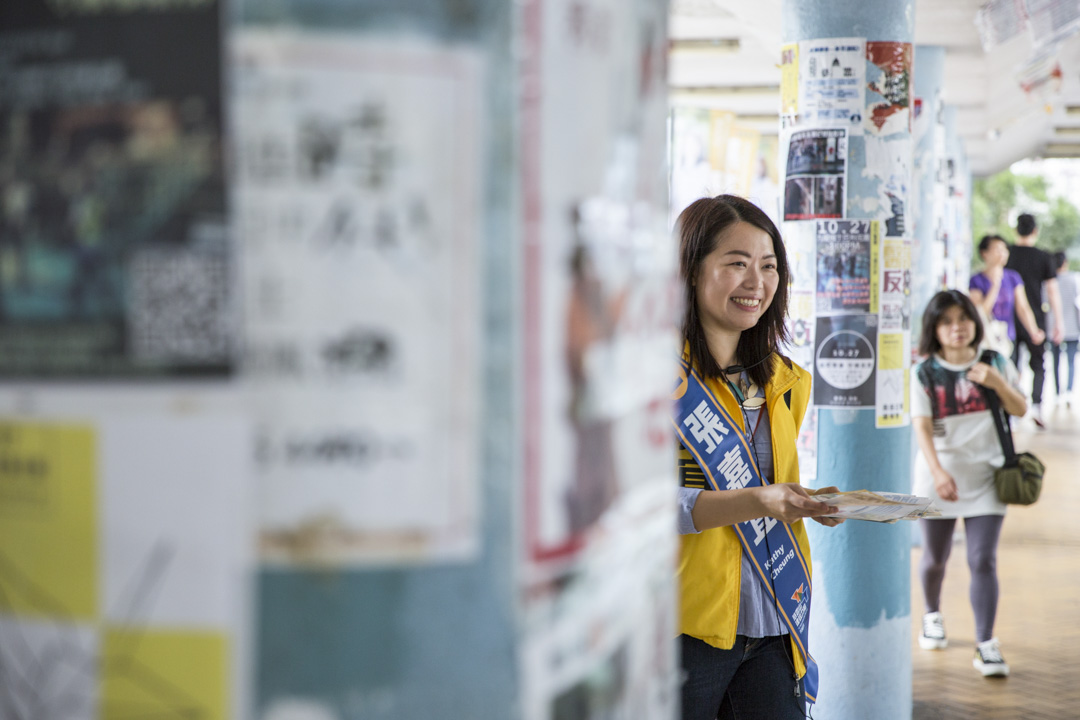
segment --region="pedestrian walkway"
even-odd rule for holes
[[[913,720],[1058,720],[1080,717],[1080,507],[1080,409],[1075,401],[1072,408],[1047,404],[1044,409],[1049,430],[1036,434],[1027,419],[1015,434],[1018,449],[1034,451],[1047,465],[1047,476],[1040,501],[1031,507],[1011,507],[1004,523],[998,559],[1000,598],[995,631],[1011,671],[1008,678],[984,678],[971,666],[974,652],[974,621],[967,594],[969,577],[963,544],[956,544],[948,565],[942,603],[949,639],[947,650],[923,651],[916,644],[924,607],[917,572],[921,549],[912,549],[912,608]]]

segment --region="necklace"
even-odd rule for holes
[[[752,409],[761,407],[765,402],[765,398],[762,393],[760,387],[750,381],[744,374],[740,374],[736,382],[737,398],[743,408]]]

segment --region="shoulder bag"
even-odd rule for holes
[[[1041,490],[1045,468],[1044,464],[1033,454],[1029,452],[1016,453],[1014,446],[1007,413],[1003,409],[996,393],[987,387],[979,386],[986,398],[994,420],[996,430],[1005,458],[1004,465],[994,471],[994,482],[997,495],[1000,501],[1007,504],[1030,505],[1038,500]],[[981,361],[987,362],[985,353]]]

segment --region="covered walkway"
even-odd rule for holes
[[[1071,408],[1047,403],[1049,430],[1036,434],[1026,420],[1016,434],[1018,448],[1035,451],[1049,468],[1041,500],[1031,508],[1011,508],[1005,522],[999,556],[1000,600],[996,630],[1012,674],[1006,679],[985,679],[971,666],[974,644],[973,616],[967,598],[968,573],[962,544],[954,547],[946,577],[943,605],[951,645],[944,651],[925,652],[916,645],[923,607],[916,571],[921,552],[917,547],[912,552],[912,658],[914,681],[914,720],[1057,720],[1080,717],[1080,522],[1080,408],[1075,400]]]

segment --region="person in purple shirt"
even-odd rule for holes
[[[1017,271],[1005,268],[1009,255],[1009,246],[1000,235],[985,235],[979,242],[978,249],[984,264],[984,270],[972,276],[969,285],[969,295],[976,306],[989,320],[1002,322],[1007,329],[1007,337],[1010,344],[1016,342],[1016,330],[1014,316],[1020,319],[1030,336],[1037,342],[1042,342],[1046,336],[1039,327],[1026,295],[1022,278]],[[1011,348],[994,347],[1008,357],[1011,352]],[[988,335],[993,335],[993,327],[987,327]]]

